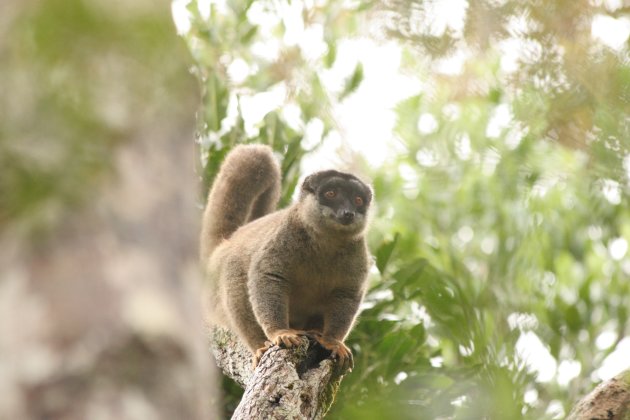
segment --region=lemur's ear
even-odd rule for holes
[[[312,174],[308,176],[307,176],[304,180],[301,188],[303,192],[315,193],[316,188],[315,187],[315,178],[316,174]]]
[[[331,170],[322,171],[316,172],[310,175],[305,178],[302,184],[302,193],[315,193],[319,185],[326,179],[339,173],[337,171]]]

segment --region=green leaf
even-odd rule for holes
[[[241,43],[244,44],[249,44],[256,35],[258,33],[259,27],[257,26],[251,26],[243,35],[241,38]]]
[[[577,333],[582,328],[580,313],[575,305],[569,305],[565,310],[565,316],[567,324],[569,328],[573,333]]]
[[[220,129],[221,123],[227,114],[227,110],[229,99],[229,93],[226,85],[226,81],[215,72],[211,72],[205,85],[204,100],[205,118],[204,118],[208,126],[208,130],[217,132]]]
[[[399,239],[400,235],[398,232],[395,235],[393,240],[385,242],[380,246],[376,252],[376,265],[379,271],[379,272],[383,273],[387,265]]]
[[[355,91],[359,86],[363,80],[364,76],[363,66],[361,62],[358,62],[352,74],[346,81],[344,89],[339,98],[339,100],[342,100],[349,95]]]
[[[337,49],[336,42],[333,41],[327,42],[327,44],[328,50],[326,55],[324,58],[324,63],[326,67],[327,68],[331,68],[333,65],[336,59],[337,53]]]

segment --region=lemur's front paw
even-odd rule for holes
[[[254,369],[256,368],[265,352],[271,347],[273,346],[273,343],[269,341],[265,341],[264,346],[256,350],[252,358],[252,364]]]
[[[257,349],[252,358],[252,363],[255,369],[265,352],[274,345],[281,347],[288,348],[300,345],[302,342],[302,337],[307,335],[306,331],[290,329],[282,329],[274,332],[271,336],[269,341],[265,341],[264,346]]]
[[[308,334],[304,331],[300,330],[288,329],[282,329],[274,332],[270,338],[270,341],[274,344],[279,346],[288,348],[300,345],[302,342],[302,337]]]
[[[353,356],[351,350],[341,341],[334,338],[325,336],[320,334],[311,334],[312,337],[323,347],[331,352],[331,357],[337,360],[343,372],[351,372],[354,366]]]

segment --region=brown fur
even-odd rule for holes
[[[352,355],[343,342],[353,323],[365,291],[369,260],[363,232],[366,224],[365,215],[357,215],[356,223],[346,226],[336,225],[326,218],[330,209],[321,205],[311,190],[311,184],[325,178],[327,173],[318,173],[305,180],[299,201],[288,208],[271,213],[276,207],[280,189],[280,171],[269,147],[262,146],[239,146],[228,155],[211,190],[204,216],[201,245],[201,254],[210,285],[208,307],[211,323],[225,326],[237,333],[252,351],[256,361],[271,344],[290,346],[297,344],[297,337],[308,332],[346,366],[352,367]]]

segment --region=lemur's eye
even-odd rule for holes
[[[334,190],[328,190],[330,191],[326,191],[324,195],[326,196],[324,197],[331,199],[335,197],[336,195],[336,191]]]
[[[361,197],[357,196],[356,196],[354,201],[356,206],[362,206],[364,204],[364,200]]]

